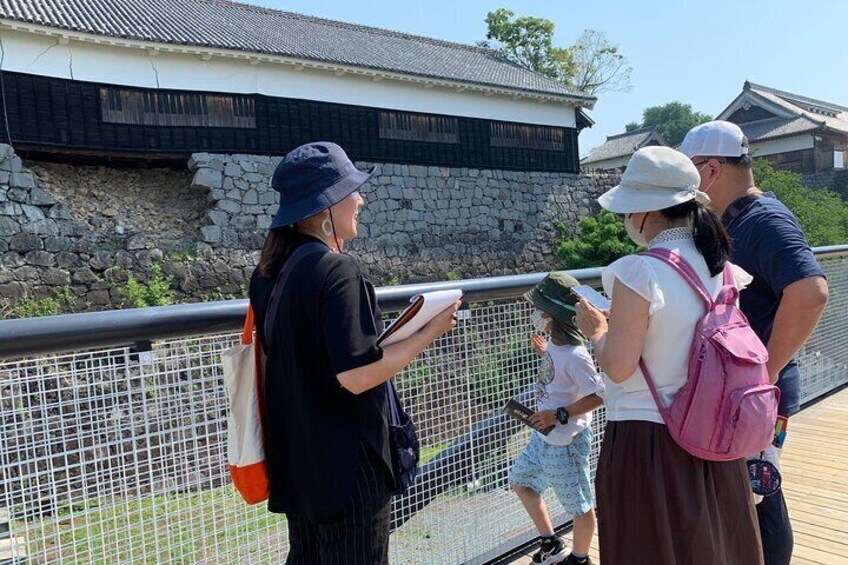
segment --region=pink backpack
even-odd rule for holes
[[[736,305],[738,294],[730,264],[725,265],[723,287],[714,301],[692,266],[678,254],[663,248],[655,248],[640,254],[660,260],[674,268],[707,304],[707,312],[696,326],[689,356],[688,382],[677,392],[669,408],[663,406],[644,360],[640,358],[640,367],[670,433],[676,443],[690,454],[705,460],[724,461],[742,458],[759,452],[772,442],[780,394],[779,388],[770,384],[765,364],[768,359],[767,350],[750,326],[748,320]]]

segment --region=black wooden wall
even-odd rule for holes
[[[458,144],[384,139],[379,136],[379,109],[366,107],[254,95],[256,128],[159,126],[107,123],[102,119],[100,87],[108,85],[8,72],[3,72],[5,108],[13,144],[32,150],[71,150],[76,152],[186,158],[194,151],[282,155],[302,143],[318,140],[334,141],[343,147],[353,159],[431,165],[546,171],[578,172],[577,129],[563,128],[563,150],[546,150],[491,146],[489,139],[490,120],[458,118]],[[0,139],[6,142],[5,126],[0,122]]]

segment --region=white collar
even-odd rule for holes
[[[692,240],[693,236],[691,228],[687,227],[678,227],[665,230],[656,235],[649,243],[648,247],[653,248],[661,245],[665,243]]]

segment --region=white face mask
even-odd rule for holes
[[[710,189],[713,185],[717,179],[713,179],[713,180],[706,188],[701,191],[704,193],[708,193]]]
[[[533,327],[536,332],[542,333],[546,332],[548,326],[551,321],[550,318],[543,317],[543,313],[541,310],[535,309],[530,317],[530,321]]]
[[[715,177],[706,188],[700,190],[706,194],[717,180],[717,177]],[[705,161],[704,161],[698,169],[699,175],[707,165],[709,160]]]
[[[637,246],[647,248],[649,243],[644,234],[640,232],[638,227],[636,227],[633,221],[634,214],[626,215],[624,222],[626,231],[630,238]]]

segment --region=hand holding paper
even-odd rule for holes
[[[411,336],[420,330],[429,322],[450,307],[462,297],[463,291],[456,289],[421,294],[411,298],[411,304],[388,327],[378,340],[378,344],[384,346],[399,342]]]

